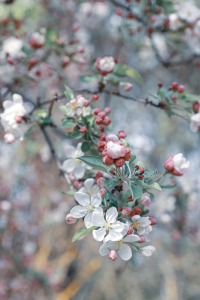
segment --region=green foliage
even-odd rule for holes
[[[66,135],[71,138],[75,139],[79,139],[83,137],[85,135],[81,133],[80,134],[78,127],[75,127],[74,132],[67,132]]]
[[[143,194],[143,191],[141,187],[137,185],[133,184],[131,184],[131,188],[133,195],[133,199],[136,200],[140,198]]]
[[[89,82],[87,83],[98,80],[98,74],[96,73],[89,75],[82,75],[80,76],[80,80],[83,82]]]
[[[78,158],[90,166],[101,171],[106,172],[110,168],[112,168],[112,166],[109,166],[109,167],[102,163],[102,159],[101,157],[91,156],[83,156]]]
[[[81,149],[83,153],[84,151],[84,153],[89,151],[90,150],[90,146],[89,142],[85,141],[82,143]]]
[[[120,202],[118,198],[108,190],[107,189],[105,199],[110,201],[109,206],[109,207],[113,206],[117,208],[118,208],[118,207],[120,204]]]
[[[72,242],[74,242],[81,237],[87,234],[96,229],[96,226],[94,226],[88,229],[86,227],[82,227],[77,230],[72,239]]]
[[[65,88],[65,92],[64,93],[68,100],[70,100],[74,98],[74,94],[72,90],[66,85],[64,86]]]
[[[67,118],[61,120],[62,122],[62,128],[70,128],[76,126],[76,123],[75,123],[71,120]]]
[[[48,114],[48,112],[44,109],[39,109],[41,110],[36,110],[33,115],[33,118],[40,124],[45,127],[46,126],[48,126],[52,124],[53,123],[52,119]]]
[[[126,65],[122,64],[117,64],[115,65],[114,74],[117,76],[119,73],[119,76],[128,76],[134,78],[137,82],[142,83],[143,83],[143,81],[141,75],[140,76],[139,72],[132,68]]]
[[[112,179],[104,181],[104,186],[108,188],[112,188],[118,185],[119,183],[119,181],[115,179]]]

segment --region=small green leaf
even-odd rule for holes
[[[128,202],[127,197],[131,195],[132,195],[131,191],[132,190],[128,189],[123,196],[121,202],[122,206],[126,206],[127,200]]]
[[[59,107],[59,108],[64,115],[67,116],[67,112],[68,110],[66,106],[64,105],[60,106]]]
[[[117,76],[117,74],[124,75],[128,76],[133,78],[140,83],[144,83],[143,82],[141,75],[140,76],[139,72],[132,68],[126,65],[122,64],[116,64],[115,67],[114,72]]]
[[[80,134],[78,127],[75,127],[74,132],[67,132],[66,135],[71,138],[75,139],[79,139],[83,137],[85,135],[81,133]]]
[[[136,200],[140,198],[143,194],[143,192],[142,188],[137,185],[133,184],[131,184],[131,188],[133,193],[133,199]]]
[[[178,99],[183,100],[189,102],[195,102],[200,100],[200,96],[199,95],[189,94],[183,94],[185,95],[180,94],[178,98]]]
[[[38,109],[40,110],[36,110],[34,113],[34,117],[35,115],[36,119],[41,118],[46,118],[48,116],[48,112],[44,109]]]
[[[152,183],[154,184],[146,185],[142,186],[145,188],[152,189],[150,188],[156,189],[162,191],[162,189],[158,183],[156,182]]]
[[[84,151],[84,153],[89,151],[90,149],[90,144],[86,141],[85,140],[82,144],[81,149],[83,153]]]
[[[154,171],[148,170],[150,169],[145,169],[144,176],[145,179],[149,178],[153,176],[158,173],[157,169]]]
[[[24,137],[26,138],[30,136],[30,135],[37,126],[35,124],[33,125],[25,132]]]
[[[77,192],[75,191],[73,191],[69,190],[71,191],[63,192],[63,194],[69,195],[73,195]]]
[[[82,227],[77,230],[72,239],[72,242],[74,242],[81,237],[87,234],[96,229],[96,226],[92,226],[94,227],[90,227],[88,230],[86,227]]]
[[[60,120],[62,121],[62,128],[70,128],[76,126],[76,123],[75,123],[71,120],[67,118],[65,119]]]
[[[80,76],[80,80],[83,82],[91,82],[97,80],[98,80],[98,74],[92,74],[90,75],[82,75]]]
[[[112,188],[118,185],[119,183],[119,181],[115,179],[112,179],[104,181],[104,186],[108,188]]]
[[[91,156],[83,156],[78,158],[90,166],[101,171],[106,172],[110,168],[112,168],[112,166],[109,166],[109,167],[102,163],[102,159],[101,157]]]
[[[130,144],[126,141],[127,140],[121,139],[122,143],[126,146],[124,147],[131,149],[131,148]]]
[[[107,189],[105,199],[108,200],[110,200],[109,207],[113,206],[117,208],[118,208],[118,207],[120,204],[119,199],[113,194],[108,190]]]
[[[65,92],[64,93],[68,100],[70,100],[74,98],[74,94],[72,90],[66,85],[65,86]]]
[[[176,187],[176,185],[172,185],[168,184],[169,185],[160,185],[161,188],[171,188],[169,189]]]

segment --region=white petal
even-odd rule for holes
[[[105,229],[103,228],[101,228],[97,230],[93,230],[93,236],[96,241],[102,241],[103,240],[106,233]]]
[[[118,213],[116,208],[115,207],[111,207],[111,209],[110,207],[106,213],[106,221],[109,223],[114,223],[116,220],[118,216]]]
[[[154,248],[156,247],[149,245],[151,246],[147,246],[142,249],[142,255],[146,256],[147,257],[151,256],[156,249]]]
[[[13,101],[14,103],[23,104],[23,99],[21,95],[17,94],[13,94]]]
[[[102,199],[100,194],[98,193],[93,193],[91,196],[91,203],[94,207],[98,207],[101,203]]]
[[[6,109],[10,108],[13,104],[13,101],[9,100],[5,100],[3,103],[3,108]]]
[[[139,224],[143,227],[150,225],[151,223],[147,217],[141,217],[139,220]]]
[[[112,228],[109,232],[109,234],[110,238],[108,238],[112,241],[118,241],[122,239],[123,237],[122,233],[117,232],[113,229]]]
[[[81,163],[77,163],[79,164],[76,164],[76,166],[74,170],[74,174],[77,179],[79,179],[83,177],[85,172],[85,168]]]
[[[79,190],[79,192],[86,193],[87,193],[87,191],[85,187],[81,187]]]
[[[82,115],[83,110],[81,109],[83,108],[77,108],[76,113],[78,116]]]
[[[103,243],[100,248],[99,251],[99,252],[101,256],[105,256],[109,254],[110,249],[116,248],[115,247],[115,243],[111,242],[106,242],[108,243]]]
[[[70,212],[70,215],[71,213],[72,217],[77,218],[81,218],[85,216],[86,214],[86,209],[83,207],[79,205],[78,205],[74,207],[73,207]]]
[[[133,219],[131,220],[136,221],[141,217],[139,215],[136,215],[131,218]]]
[[[120,222],[121,221],[116,221],[116,222],[112,224],[112,228],[117,232],[122,232],[123,231],[125,226],[124,223]]]
[[[152,226],[150,225],[146,227],[145,228],[145,233],[148,234],[152,231]]]
[[[143,227],[144,228],[139,228],[137,231],[137,232],[139,235],[143,235],[145,232],[145,228]]]
[[[92,218],[93,214],[94,213],[90,212],[85,216],[84,220],[85,226],[86,228],[90,228],[90,227],[94,226],[92,222]]]
[[[63,169],[67,172],[69,173],[73,172],[76,166],[76,162],[75,159],[71,158],[73,159],[68,159],[63,162],[62,169]]]
[[[140,240],[139,236],[137,235],[132,234],[127,236],[124,238],[125,243],[126,242],[136,242]]]
[[[100,207],[99,207],[95,209],[93,213],[93,219],[92,221],[95,226],[103,226],[105,223],[105,221],[103,213],[103,209]]]
[[[95,181],[93,178],[89,178],[85,180],[84,185],[87,190],[90,189],[88,190],[92,189],[93,186]]]
[[[34,105],[30,102],[25,102],[23,105],[26,111],[26,114],[28,114],[34,109]]]
[[[132,256],[132,251],[130,247],[128,245],[124,244],[119,248],[118,253],[122,259],[126,261],[130,259]]]
[[[64,148],[64,150],[66,157],[70,157],[69,158],[73,157],[73,155],[75,151],[75,147],[74,147],[70,145],[66,145]]]
[[[74,196],[77,202],[81,205],[85,207],[89,205],[90,205],[90,198],[88,194],[87,193],[77,192],[74,194]]]

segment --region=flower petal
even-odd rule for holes
[[[77,192],[74,194],[74,196],[77,202],[81,205],[85,207],[89,205],[90,205],[90,198],[88,194],[87,193]]]
[[[100,194],[98,193],[93,193],[91,196],[91,203],[94,207],[98,207],[101,203],[102,199]]]
[[[113,229],[112,228],[109,232],[111,242],[112,241],[118,241],[122,239],[123,237],[122,233],[120,233],[116,231]]]
[[[23,104],[23,99],[21,95],[17,94],[13,94],[13,101],[14,103]]]
[[[106,233],[105,229],[103,228],[101,228],[97,230],[93,230],[93,236],[96,241],[102,241],[103,240]]]
[[[127,236],[124,238],[125,243],[126,242],[136,242],[140,240],[139,236],[137,235],[132,234]]]
[[[122,232],[123,231],[125,227],[124,223],[120,222],[121,221],[116,221],[116,222],[112,224],[112,228],[117,232]]]
[[[85,216],[86,214],[86,209],[83,207],[79,205],[78,205],[74,207],[70,210],[70,215],[71,213],[72,217],[77,218],[81,218]]]
[[[139,220],[140,225],[143,227],[150,225],[151,223],[149,219],[150,218],[145,217],[141,217]]]
[[[93,178],[89,178],[85,180],[84,185],[87,190],[90,189],[88,190],[92,189],[93,185],[94,185],[95,181]]]
[[[13,104],[13,101],[9,100],[5,100],[3,103],[3,108],[6,109],[10,108]]]
[[[104,216],[103,213],[103,209],[100,207],[97,208],[96,207],[93,213],[93,219],[92,221],[95,226],[103,226],[105,222]]]
[[[85,168],[81,163],[77,163],[79,164],[76,164],[76,166],[74,170],[74,174],[77,179],[79,179],[83,177],[85,172]]]
[[[100,248],[99,251],[99,252],[101,256],[105,256],[109,254],[110,249],[116,248],[115,247],[115,243],[111,242],[106,242],[108,243],[103,243]]]
[[[111,207],[111,209],[110,207],[106,213],[106,221],[109,223],[114,223],[116,220],[118,216],[118,213],[116,208],[115,207]]]
[[[74,147],[70,145],[66,145],[64,148],[64,152],[66,156],[67,157],[71,158],[71,156],[72,158],[75,151],[75,147]]]
[[[130,247],[128,245],[124,244],[119,248],[118,253],[122,259],[126,261],[130,259],[132,256],[132,251]]]
[[[74,170],[76,166],[76,164],[75,159],[71,158],[72,159],[68,159],[63,162],[62,169],[69,173],[74,171]]]
[[[92,222],[92,218],[93,214],[94,213],[90,212],[85,216],[84,220],[85,226],[86,228],[90,228],[90,227],[94,226]]]

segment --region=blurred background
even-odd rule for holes
[[[68,191],[68,186],[59,173],[48,146],[39,130],[35,129],[25,140],[8,145],[3,141],[4,132],[0,127],[0,300],[41,300],[45,299],[72,300],[130,300],[200,300],[200,234],[199,229],[200,207],[200,176],[199,133],[191,133],[187,118],[175,115],[169,118],[163,110],[105,93],[100,96],[93,106],[103,108],[110,105],[112,123],[115,133],[122,129],[127,133],[127,140],[136,154],[138,161],[144,161],[149,168],[164,172],[163,164],[167,157],[182,152],[191,164],[189,172],[181,178],[171,178],[169,174],[165,183],[176,183],[177,187],[171,190],[158,191],[151,205],[150,215],[158,219],[149,238],[157,250],[150,259],[135,252],[129,263],[119,259],[115,262],[99,255],[99,245],[90,234],[74,243],[70,240],[80,224],[74,226],[66,224],[65,217],[75,202],[73,196],[68,196],[62,193]],[[55,93],[62,94],[65,83],[73,89],[87,87],[95,90],[96,82],[81,82],[79,75],[92,74],[92,63],[97,56],[111,55],[139,71],[143,79],[143,84],[139,84],[131,78],[133,89],[125,94],[144,99],[151,94],[156,94],[158,82],[163,82],[166,87],[174,81],[184,85],[190,94],[200,94],[198,59],[181,64],[164,66],[157,57],[145,30],[138,31],[138,21],[124,18],[115,13],[116,7],[112,1],[17,0],[15,1],[0,1],[0,79],[1,95],[10,100],[14,91],[34,102],[51,98]],[[74,142],[52,128],[47,128],[61,161],[65,159],[63,146]],[[28,43],[31,33],[38,31],[48,37],[44,48],[32,51]],[[157,47],[162,55],[168,55],[167,34],[155,33]],[[14,40],[7,47],[16,61],[13,65],[5,62],[5,44],[11,36],[21,41],[21,49]],[[183,32],[182,43],[178,45],[177,58],[192,56],[190,46],[186,45]],[[63,115],[58,106],[67,102],[65,98],[54,106],[53,116],[59,126]],[[40,62],[30,68],[28,60],[32,57],[38,57]],[[143,4],[132,1],[136,9],[140,9]],[[63,61],[66,56],[71,60],[64,65]],[[117,88],[124,94],[122,86]],[[200,4],[197,0],[196,5],[200,10]],[[149,1],[140,1],[147,5]],[[25,132],[29,127],[24,125]]]

